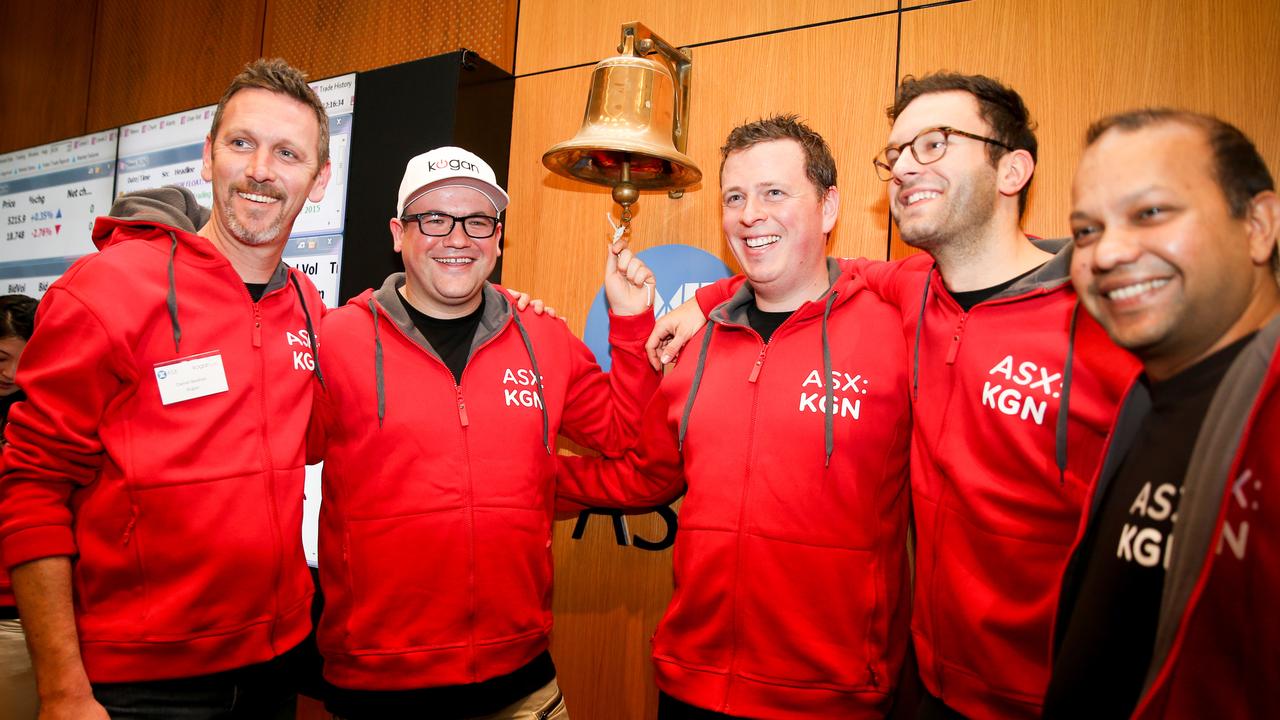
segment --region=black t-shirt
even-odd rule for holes
[[[396,293],[415,326],[441,358],[452,374],[456,382],[460,384],[462,372],[466,364],[474,337],[479,325],[485,306],[483,293],[480,304],[475,311],[464,317],[447,319],[434,318],[421,312],[411,305],[401,292]]]
[[[978,290],[959,292],[947,291],[960,306],[964,312],[969,312],[975,305],[993,297],[1007,289],[1020,280],[1034,272],[1043,266],[1038,266],[999,284]]]
[[[1142,378],[1150,392],[1153,405],[1108,488],[1079,551],[1081,562],[1079,590],[1074,605],[1061,621],[1067,622],[1044,705],[1044,718],[1128,717],[1136,706],[1152,655],[1165,574],[1176,528],[1177,511],[1186,470],[1213,394],[1250,335],[1161,383]]]
[[[251,297],[252,301],[256,303],[260,301],[264,294],[269,283],[251,283],[245,282],[245,286]]]
[[[768,343],[776,329],[792,315],[794,311],[777,312],[769,312],[760,310],[754,301],[746,307],[748,318],[748,325],[760,335],[764,343]]]

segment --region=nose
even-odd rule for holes
[[[1094,242],[1092,246],[1091,264],[1095,270],[1105,272],[1136,261],[1141,254],[1141,248],[1135,233],[1122,228],[1107,228]]]
[[[760,199],[752,195],[747,195],[744,200],[739,220],[744,225],[750,226],[767,219],[767,213]]]
[[[452,229],[449,234],[441,238],[441,242],[451,247],[464,247],[472,244],[472,238],[466,235],[462,221],[455,221]]]
[[[275,179],[274,164],[274,152],[270,147],[260,146],[253,151],[245,171],[245,175],[258,182],[267,182]]]
[[[900,185],[911,176],[919,172],[922,166],[916,159],[910,148],[906,148],[891,165],[892,171],[893,181]]]

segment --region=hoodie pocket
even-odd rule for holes
[[[877,601],[880,571],[875,554],[864,550],[818,546],[750,536],[744,538],[747,566],[742,569],[738,619],[739,635],[737,665],[741,674],[788,683],[802,683],[846,689],[887,690],[881,681],[887,674],[885,613]]]
[[[138,488],[128,495],[132,500],[109,554],[103,543],[82,546],[80,578],[85,611],[81,631],[85,640],[174,640],[228,631],[273,617],[281,579],[280,542],[282,531],[270,508],[265,473],[210,481]]]
[[[352,584],[346,642],[350,651],[382,651],[413,648],[437,648],[460,647],[468,643],[474,618],[469,570],[471,566],[467,509],[453,509],[436,512],[386,518],[348,521],[348,559]]]

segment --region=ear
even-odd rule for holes
[[[392,217],[389,222],[390,230],[393,240],[393,248],[396,253],[402,253],[402,241],[404,230],[403,222],[398,217]]]
[[[494,239],[495,245],[495,257],[501,256],[502,252],[503,225],[499,222],[496,227]]]
[[[308,197],[311,202],[318,203],[323,199],[327,185],[331,175],[331,164],[329,160],[326,160],[325,164],[319,171],[313,181]]]
[[[1256,195],[1250,200],[1244,221],[1249,235],[1249,247],[1251,259],[1255,264],[1262,265],[1271,263],[1280,231],[1280,197],[1273,191],[1264,191]]]
[[[831,232],[836,222],[839,212],[840,195],[837,187],[833,186],[828,188],[821,200],[823,219],[823,233],[827,234]]]
[[[207,135],[204,144],[202,154],[202,159],[201,178],[206,182],[212,182],[213,177],[212,172],[212,158],[213,150],[212,145],[213,139],[211,135]]]
[[[1030,181],[1034,172],[1035,162],[1030,153],[1024,149],[1017,149],[1006,153],[999,161],[997,165],[997,186],[1000,193],[1006,196],[1017,196]]]

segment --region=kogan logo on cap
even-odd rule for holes
[[[446,159],[431,161],[428,164],[428,171],[434,171],[446,169],[455,171],[462,170],[478,174],[480,170],[475,164],[463,159],[452,158],[445,160]]]

